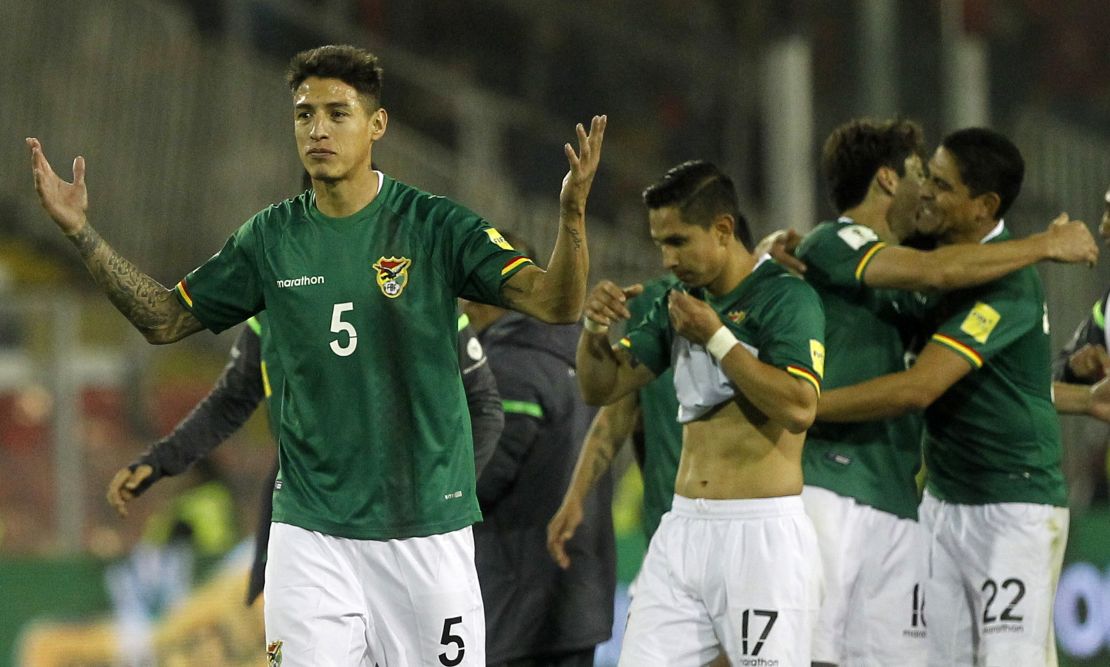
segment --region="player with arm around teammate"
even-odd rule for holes
[[[929,666],[984,664],[1037,665],[1056,664],[1051,610],[1067,533],[1068,515],[1060,466],[1060,437],[1056,410],[1110,415],[1105,388],[1077,393],[1057,387],[1055,409],[1049,363],[1047,316],[1039,277],[1031,266],[978,287],[947,292],[929,312],[935,331],[911,368],[824,393],[818,418],[832,422],[869,421],[925,410],[924,454],[929,476],[919,515],[927,536],[928,580],[925,592]],[[991,130],[973,128],[948,134],[930,160],[928,179],[922,187],[924,213],[938,219],[942,245],[1000,243],[1009,236],[1002,218],[1019,191],[1025,166],[1019,151],[1008,139]]]

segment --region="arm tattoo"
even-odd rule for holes
[[[582,246],[581,234],[579,230],[568,225],[564,225],[563,230],[570,238],[576,251],[580,250]]]
[[[166,288],[142,272],[108,245],[90,225],[86,224],[82,229],[68,237],[78,250],[93,278],[116,308],[138,329],[145,331],[166,323],[165,299],[167,292]]]

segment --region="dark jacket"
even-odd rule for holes
[[[518,313],[508,313],[478,335],[487,350],[505,412],[505,427],[492,458],[478,481],[477,491],[485,521],[474,526],[477,568],[484,602],[487,632],[487,661],[492,664],[514,659],[587,649],[611,637],[615,580],[615,550],[611,516],[612,480],[606,473],[587,500],[583,523],[567,546],[572,562],[567,572],[559,569],[546,550],[546,525],[561,503],[594,411],[581,400],[574,373],[575,348],[581,327],[548,325]]]

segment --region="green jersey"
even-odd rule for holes
[[[926,410],[925,460],[928,471],[927,489],[939,499],[960,504],[1019,502],[1066,506],[1066,491],[1061,466],[1062,449],[1059,423],[1052,399],[1051,357],[1048,320],[1041,279],[1030,266],[983,286],[948,293],[940,302],[935,316],[939,324],[931,340],[963,357],[973,369]],[[1010,236],[1001,223],[984,242],[1007,240]]]
[[[644,454],[642,465],[643,489],[643,504],[640,524],[649,543],[663,515],[670,509],[681,451],[682,429],[678,421],[678,405],[673,385],[673,371],[669,368],[639,391],[638,397],[643,428]],[[627,305],[631,313],[630,326],[634,327],[646,317],[655,301],[679,283],[672,275],[646,282],[642,293],[629,301]]]
[[[284,375],[280,387],[271,385],[278,407],[279,476],[275,485],[273,520],[336,536],[360,539],[389,539],[431,535],[456,530],[479,520],[471,432],[457,356],[456,297],[501,305],[500,285],[530,261],[519,254],[483,219],[452,202],[379,175],[379,193],[369,205],[349,217],[331,218],[318,211],[312,191],[262,210],[244,224],[227,242],[221,251],[177,284],[178,299],[209,329],[218,332],[266,309],[268,349]]]
[[[805,237],[796,255],[807,264],[806,279],[819,293],[825,310],[827,355],[824,382],[825,389],[848,386],[906,369],[907,315],[917,312],[911,292],[869,288],[862,280],[873,257],[885,247],[873,230],[846,217],[821,223]],[[922,422],[919,414],[909,414],[895,418],[859,423],[818,422],[809,430],[803,454],[805,484],[824,488],[901,518],[917,519],[918,496],[915,475],[920,467]]]
[[[717,297],[700,288],[690,290],[691,294],[706,301],[719,315],[722,322],[750,352],[764,362],[811,383],[819,393],[824,364],[824,318],[819,298],[811,287],[765,255],[749,275],[727,294]],[[674,332],[668,314],[669,290],[655,300],[646,318],[620,341],[638,359],[658,376],[673,366],[675,391],[679,404],[679,422],[686,423],[698,419],[722,403],[736,397],[737,389],[704,346],[694,344]]]

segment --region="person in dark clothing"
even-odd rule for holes
[[[464,308],[488,353],[505,414],[505,427],[491,460],[477,480],[477,495],[485,520],[474,527],[476,565],[486,613],[487,664],[500,667],[592,667],[595,646],[611,637],[615,583],[615,548],[611,515],[612,479],[606,472],[584,505],[584,520],[567,547],[574,560],[567,570],[560,569],[546,554],[546,526],[561,502],[594,412],[579,397],[575,377],[575,351],[580,325],[552,326],[518,313],[486,305],[467,303]],[[507,233],[502,233],[514,247],[528,253],[527,244]]]
[[[153,444],[134,462],[118,471],[108,486],[107,499],[122,517],[127,515],[126,503],[140,495],[161,478],[182,473],[234,433],[251,415],[264,398],[268,402],[271,432],[276,433],[279,411],[270,402],[275,399],[270,387],[281,387],[282,373],[275,356],[266,351],[266,314],[249,319],[230,351],[228,362],[209,394],[165,437]],[[473,436],[476,474],[480,473],[492,456],[504,422],[494,377],[484,351],[466,317],[459,317],[458,354]],[[277,457],[263,486],[253,560],[246,599],[248,605],[252,604],[263,590],[273,491],[278,471]]]

